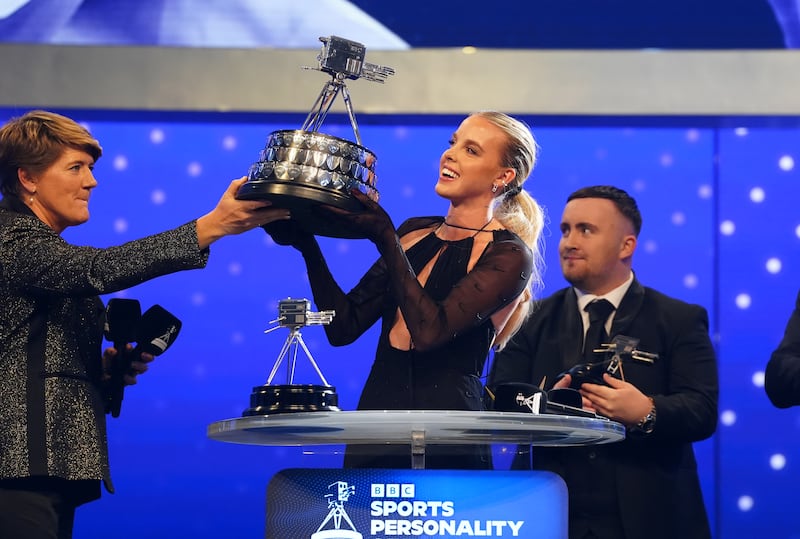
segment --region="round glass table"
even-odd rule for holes
[[[354,444],[403,444],[411,446],[412,468],[424,469],[425,446],[433,444],[479,444],[510,443],[540,446],[579,446],[617,442],[626,438],[624,425],[606,419],[550,414],[530,414],[514,412],[415,410],[378,410],[368,411],[305,412],[243,417],[218,421],[208,425],[207,437],[222,442],[270,446],[308,446]]]

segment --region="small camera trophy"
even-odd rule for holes
[[[289,329],[289,334],[280,351],[265,385],[254,387],[250,399],[250,407],[243,412],[243,416],[265,415],[294,412],[327,411],[338,411],[338,395],[325,378],[303,340],[299,329],[311,325],[328,325],[335,315],[334,311],[311,312],[309,299],[288,299],[279,301],[279,318],[270,322],[279,324],[265,330],[265,334],[284,326]],[[303,351],[323,384],[294,384],[294,378],[298,349]],[[272,385],[273,380],[285,359],[287,369],[286,384]]]
[[[571,375],[571,388],[579,389],[582,383],[590,383],[602,385],[607,385],[603,380],[603,374],[607,373],[620,379],[625,380],[623,364],[632,361],[648,364],[653,364],[659,357],[657,353],[651,353],[637,349],[639,339],[622,335],[614,336],[611,343],[603,344],[601,348],[595,349],[594,353],[605,353],[606,360],[593,363],[585,363],[579,364],[560,374],[557,378],[561,378],[567,374]]]
[[[351,238],[353,233],[337,228],[316,215],[313,210],[316,205],[325,204],[356,212],[363,206],[350,192],[356,188],[377,203],[379,196],[375,171],[376,155],[363,146],[345,80],[361,78],[382,84],[395,71],[391,68],[364,62],[366,48],[362,44],[339,37],[319,37],[323,44],[316,67],[305,67],[331,74],[331,80],[324,86],[300,130],[281,130],[270,133],[257,162],[250,167],[247,182],[238,190],[237,199],[269,199],[277,206],[291,210],[293,218],[309,232],[323,236]],[[355,135],[356,143],[318,132],[334,101],[341,93]]]

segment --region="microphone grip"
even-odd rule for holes
[[[117,351],[117,353],[112,360],[110,372],[109,391],[107,410],[115,418],[120,415],[121,406],[124,395],[124,391],[125,383],[124,378],[126,373],[130,370],[134,355],[132,351],[128,351],[128,342],[116,342],[112,344]]]

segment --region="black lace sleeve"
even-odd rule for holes
[[[451,340],[461,333],[480,324],[487,318],[509,303],[523,291],[529,280],[533,262],[531,250],[517,237],[508,231],[495,231],[495,236],[471,271],[455,285],[445,299],[439,302],[433,300],[420,284],[400,242],[399,237],[413,230],[428,226],[436,222],[436,218],[416,218],[408,221],[378,245],[382,255],[349,293],[345,293],[334,279],[317,243],[313,242],[302,251],[307,267],[315,303],[319,309],[337,311],[332,322],[324,327],[329,341],[334,347],[351,343],[373,325],[381,316],[386,294],[391,294],[403,314],[415,348],[422,351],[437,347]]]
[[[353,342],[367,330],[380,318],[382,303],[387,290],[386,264],[379,258],[349,293],[345,294],[333,277],[317,242],[313,242],[301,251],[306,264],[314,301],[318,308],[324,310],[334,310],[335,314],[330,324],[324,326],[327,338],[333,346],[342,346]]]
[[[432,349],[450,341],[463,332],[480,324],[488,317],[507,305],[521,293],[529,281],[533,262],[531,251],[519,238],[507,231],[495,231],[493,239],[470,272],[457,283],[446,297],[440,302],[434,301],[421,286],[408,260],[397,235],[378,244],[387,267],[390,289],[404,317],[415,348],[421,351]]]
[[[385,298],[389,290],[389,283],[385,261],[380,257],[365,274],[350,292],[345,293],[335,280],[316,240],[311,235],[307,241],[300,242],[298,246],[305,261],[315,303],[317,307],[323,310],[334,310],[335,314],[331,323],[325,326],[326,335],[332,346],[342,346],[352,343],[373,325],[381,316]],[[442,220],[436,217],[411,218],[400,226],[398,233],[402,235],[416,229],[425,227]]]

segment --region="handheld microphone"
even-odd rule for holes
[[[170,347],[176,338],[182,326],[181,321],[161,306],[155,304],[143,314],[136,338],[137,344],[133,352],[137,356],[142,353],[148,353],[155,356],[160,355]]]
[[[124,393],[124,375],[129,371],[132,362],[140,357],[141,353],[148,353],[154,356],[158,356],[168,349],[177,337],[182,325],[181,321],[162,307],[158,305],[154,305],[141,316],[135,340],[137,344],[133,350],[123,356],[119,356],[114,367],[121,372],[121,376],[111,387],[109,409],[114,418],[119,416]]]
[[[104,335],[117,351],[117,356],[112,362],[110,369],[109,393],[106,402],[106,413],[110,410],[111,403],[122,397],[115,394],[121,393],[124,383],[124,376],[127,369],[125,365],[129,363],[127,345],[136,340],[141,316],[141,308],[139,300],[129,299],[113,298],[108,301],[105,312]]]
[[[129,299],[113,298],[108,301],[105,312],[104,331],[104,336],[108,341],[113,343],[115,348],[120,352],[125,350],[125,345],[136,340],[139,324],[141,317],[141,309],[139,300]]]

